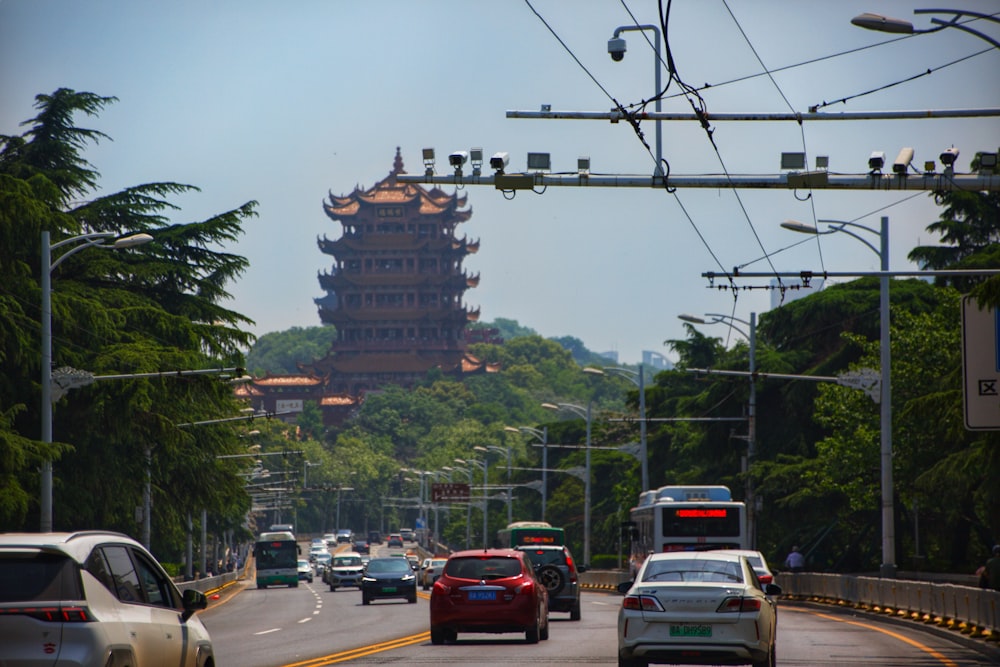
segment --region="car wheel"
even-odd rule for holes
[[[335,585],[331,584],[330,583],[329,588],[331,592],[335,592],[337,589],[337,587]]]
[[[573,606],[570,612],[570,621],[577,621],[581,620],[581,609],[580,602],[578,599]]]
[[[441,645],[445,643],[446,639],[446,634],[443,628],[436,627],[432,627],[430,631],[430,636],[432,644],[437,645]]]
[[[411,604],[415,604],[417,601],[417,597],[415,593],[407,598],[407,602]]]
[[[539,569],[538,576],[540,580],[546,588],[550,596],[554,595],[561,591],[565,584],[565,578],[562,572],[556,566],[548,565]]]
[[[426,582],[423,582],[421,586],[422,590],[426,591],[430,588],[429,587]]]
[[[753,667],[775,667],[776,663],[776,656],[775,647],[772,645],[767,655],[763,659],[752,663]]]
[[[297,579],[292,585],[291,583],[291,587],[293,587],[297,588],[299,583]]]
[[[526,639],[527,643],[532,644],[538,644],[540,637],[540,619],[536,618],[534,626],[525,631]]]
[[[549,625],[547,619],[545,625],[541,629],[539,633],[539,639],[544,641],[549,639]]]
[[[258,584],[258,589],[266,589],[268,585],[264,584]]]
[[[362,605],[368,605],[370,604],[370,600],[368,596],[363,593],[362,596]]]

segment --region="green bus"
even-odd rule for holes
[[[256,584],[258,588],[263,589],[273,585],[284,585],[292,587],[298,587],[298,580],[297,563],[300,550],[295,538],[291,532],[282,531],[278,532],[266,532],[261,534],[255,544],[254,552],[256,569]]]
[[[501,548],[511,548],[519,546],[558,545],[565,545],[565,534],[563,528],[553,526],[547,522],[535,521],[522,521],[511,523],[504,529],[497,532],[497,546]]]

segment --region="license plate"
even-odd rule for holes
[[[496,591],[468,591],[468,599],[471,600],[487,601],[491,601],[496,599]]]
[[[396,592],[396,587],[384,587],[382,588],[383,592]]]
[[[672,625],[670,628],[670,637],[712,637],[712,627],[709,625]]]

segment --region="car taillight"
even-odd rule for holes
[[[515,587],[514,592],[516,594],[522,594],[522,593],[530,595],[534,594],[533,587],[533,582],[527,581],[522,583]]]
[[[769,584],[773,582],[773,575],[759,575],[758,578],[760,583],[763,585]]]
[[[570,573],[575,575],[576,571],[575,565],[571,556],[567,553],[565,556],[566,563],[569,569]]]
[[[761,602],[758,598],[750,597],[728,597],[720,605],[716,611],[720,613],[724,613],[755,612],[760,610],[761,606]]]
[[[435,581],[433,585],[432,595],[435,593],[446,595],[451,592],[451,587],[445,584],[440,580]]]
[[[642,611],[665,611],[656,597],[645,595],[629,595],[624,598],[623,603],[623,609]]]
[[[90,622],[96,620],[91,616],[88,607],[78,606],[60,606],[30,607],[13,607],[0,609],[0,615],[25,615],[46,622]]]

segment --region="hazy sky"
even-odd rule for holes
[[[179,198],[175,222],[200,220],[257,199],[260,216],[247,222],[243,239],[228,250],[248,257],[252,266],[233,288],[230,307],[255,319],[254,334],[317,324],[318,274],[333,262],[317,248],[317,237],[338,238],[341,228],[321,211],[325,196],[369,187],[389,174],[398,145],[409,173],[422,173],[421,148],[436,147],[439,173],[448,173],[447,153],[475,146],[511,153],[510,171],[525,169],[526,152],[551,152],[554,172],[574,170],[578,156],[589,155],[594,173],[650,174],[654,163],[628,124],[603,121],[506,119],[506,110],[539,110],[608,111],[613,102],[634,103],[654,93],[653,51],[640,32],[625,32],[629,51],[621,62],[612,62],[606,44],[616,27],[658,22],[655,0],[338,1],[177,0],[161,3],[114,0],[0,0],[0,134],[20,134],[19,123],[34,116],[33,96],[63,87],[120,98],[96,119],[79,117],[78,124],[100,130],[113,138],[87,150],[107,192],[150,181],[173,181],[195,185],[202,191]],[[487,321],[510,317],[546,336],[573,335],[595,351],[616,350],[623,362],[636,363],[645,349],[673,356],[662,342],[686,337],[678,313],[726,313],[745,320],[772,307],[768,290],[713,290],[701,273],[745,265],[746,271],[767,271],[766,253],[777,271],[875,271],[878,256],[844,233],[811,238],[779,228],[780,220],[839,219],[878,227],[880,215],[890,216],[891,270],[914,270],[905,257],[913,246],[939,241],[924,229],[940,215],[928,193],[898,192],[756,190],[551,188],[541,195],[522,190],[510,201],[490,186],[469,186],[465,191],[474,216],[458,230],[482,246],[464,262],[466,271],[482,274],[480,286],[466,292],[465,302]],[[854,27],[849,19],[864,11],[888,14],[930,28],[930,16],[912,14],[928,2],[884,1],[674,0],[667,39],[680,80],[702,90],[709,112],[807,112],[810,106],[847,98],[934,70],[929,75],[824,108],[825,112],[1000,107],[1000,52],[984,41],[954,28],[903,39]],[[1000,119],[811,122],[719,122],[713,125],[718,154],[697,122],[662,122],[663,152],[673,174],[778,174],[781,151],[826,155],[832,172],[864,174],[871,151],[882,150],[891,162],[902,146],[913,146],[917,166],[952,145],[961,150],[957,171],[965,172],[976,151],[1000,147]],[[997,0],[962,0],[961,9],[998,13]],[[664,111],[690,112],[683,96],[664,100]],[[979,21],[978,29],[1000,40],[1000,24]],[[716,325],[703,331],[724,338],[729,328]],[[652,144],[655,123],[642,126]]]

